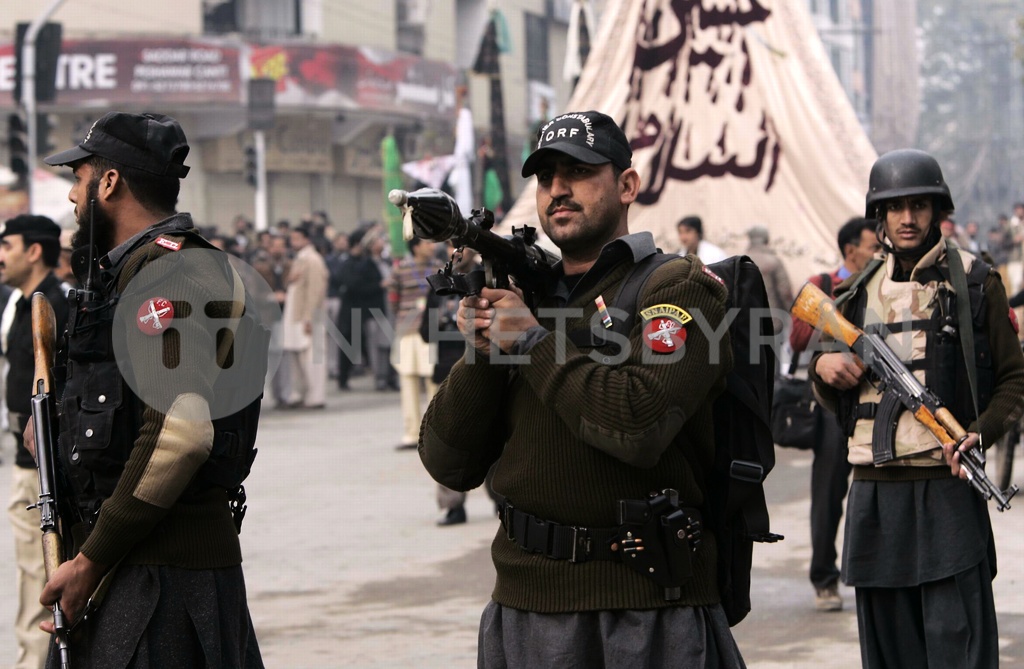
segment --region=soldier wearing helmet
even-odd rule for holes
[[[847,437],[848,457],[854,473],[848,501],[842,572],[844,583],[855,587],[862,660],[867,667],[921,666],[926,657],[928,667],[992,667],[998,665],[998,636],[991,584],[995,574],[995,552],[986,502],[962,481],[959,451],[990,446],[1021,414],[1024,389],[1024,361],[1000,277],[984,261],[942,237],[938,223],[954,209],[953,200],[937,160],[923,151],[905,149],[885,153],[871,168],[865,216],[877,220],[877,234],[885,251],[835,289],[841,313],[860,327],[879,331],[921,382],[938,394],[969,434],[961,444],[940,444],[905,410],[892,421],[874,421],[889,398],[870,383],[850,352],[822,352],[811,361],[810,372],[822,404],[835,412]],[[893,454],[893,459],[875,466],[873,452],[873,448]]]
[[[941,234],[938,224],[941,218],[954,210],[952,198],[937,161],[930,155],[920,150],[904,149],[889,152],[880,157],[873,166],[869,178],[869,190],[866,197],[866,217],[877,220],[879,238],[885,250],[894,255],[904,267],[912,268],[916,261],[939,242]],[[909,211],[912,215],[890,217],[888,212]]]

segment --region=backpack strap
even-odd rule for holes
[[[636,319],[639,295],[646,282],[657,268],[666,263],[679,258],[681,256],[657,252],[646,257],[636,263],[628,275],[614,301],[614,306],[626,312],[626,316],[622,320],[615,319],[610,330],[628,337]]]

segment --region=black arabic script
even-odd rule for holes
[[[745,179],[763,179],[765,192],[773,186],[782,150],[773,120],[761,104],[751,102],[753,74],[745,27],[766,20],[771,11],[757,0],[644,0],[639,27],[623,126],[634,152],[634,164],[643,169],[646,164],[645,186],[637,201],[645,205],[657,202],[668,181],[693,181],[702,177],[718,178],[727,175]]]

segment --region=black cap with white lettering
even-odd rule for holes
[[[620,169],[628,169],[631,165],[632,152],[625,134],[611,117],[596,111],[566,113],[556,117],[541,128],[536,148],[523,164],[522,177],[528,177],[536,173],[542,156],[549,151],[561,152],[587,164],[601,164],[610,162]]]
[[[183,163],[189,151],[189,146],[179,123],[173,118],[159,114],[139,114],[120,112],[109,112],[94,123],[84,140],[78,146],[45,158],[44,162],[53,166],[71,164],[94,155],[156,175],[185,178],[190,168]]]

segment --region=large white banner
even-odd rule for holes
[[[642,179],[640,200],[630,211],[631,231],[651,230],[664,251],[677,251],[676,222],[694,213],[704,220],[705,238],[734,254],[747,249],[746,230],[759,224],[769,228],[772,244],[786,264],[796,285],[814,273],[834,268],[840,260],[834,234],[851,216],[862,216],[869,169],[876,156],[835,75],[802,0],[608,0],[597,41],[567,111],[600,110],[620,122],[634,150],[633,162]],[[538,224],[534,203],[535,180],[531,181],[503,225]]]

